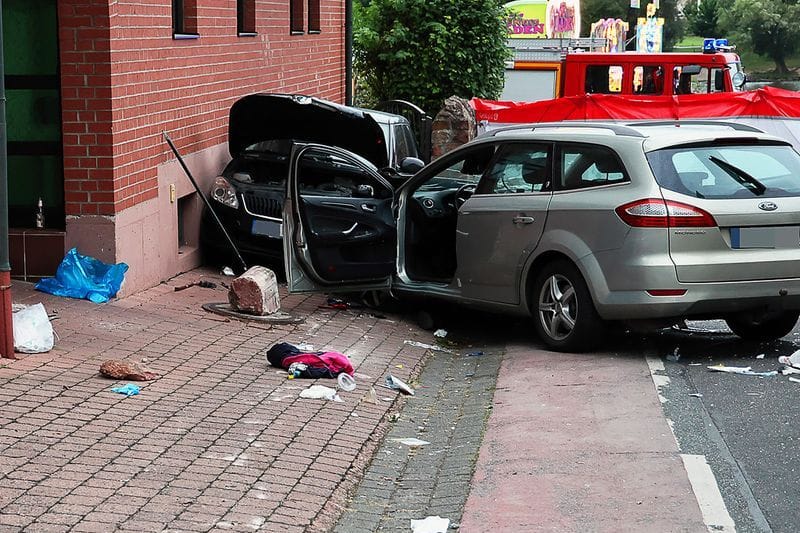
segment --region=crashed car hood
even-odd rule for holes
[[[362,111],[317,98],[297,95],[275,94],[253,94],[240,99],[231,106],[229,124],[229,151],[232,158],[238,156],[249,146],[263,141],[283,139],[337,146],[362,156],[379,168],[387,166],[388,162],[384,136],[379,125],[373,118]]]

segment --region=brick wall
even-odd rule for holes
[[[256,91],[312,94],[340,102],[344,99],[344,4],[342,0],[321,0],[321,34],[289,35],[289,0],[255,0],[257,36],[237,36],[236,0],[197,0],[197,39],[173,40],[171,0],[132,0],[124,2],[105,0],[58,0],[61,57],[66,215],[112,215],[159,195],[156,167],[173,157],[161,134],[166,130],[184,155],[227,142],[227,111],[237,98]]]

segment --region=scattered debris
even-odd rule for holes
[[[67,253],[58,267],[55,277],[43,278],[33,287],[37,290],[58,296],[90,300],[94,303],[105,303],[111,298],[115,297],[123,282],[125,274],[129,267],[126,263],[106,264],[92,257],[79,254],[76,248],[72,248]]]
[[[15,351],[23,353],[42,353],[50,351],[54,345],[54,332],[46,311],[42,303],[38,303],[21,309],[12,314],[14,345]]]
[[[411,520],[412,533],[446,533],[450,524],[450,519],[440,517],[438,516],[429,516],[421,520]]]
[[[422,343],[417,341],[405,340],[404,344],[417,347],[428,349],[436,351],[440,351],[448,353],[455,353],[451,350],[443,347],[432,345]]]
[[[181,291],[185,290],[194,286],[198,286],[202,288],[214,289],[217,287],[216,283],[204,280],[200,280],[184,285],[174,287],[174,291]]]
[[[338,388],[346,392],[350,392],[356,389],[356,382],[352,376],[344,372],[342,372],[337,376]]]
[[[360,309],[364,307],[363,305],[357,302],[349,302],[338,298],[330,297],[326,300],[326,304],[320,307],[340,310],[355,309]]]
[[[483,356],[485,352],[481,351],[473,351],[475,352],[470,352],[465,355],[469,357]]]
[[[135,361],[121,360],[112,360],[105,360],[101,365],[99,370],[102,375],[115,379],[120,380],[124,379],[138,381],[146,381],[158,378],[159,376],[141,363]]]
[[[364,399],[366,401],[373,404],[377,404],[378,403],[376,391],[375,391],[374,387],[370,387],[369,391],[365,394]]]
[[[121,394],[128,396],[138,395],[141,389],[136,385],[132,383],[127,384],[119,387],[115,387],[111,389],[113,392]]]
[[[691,397],[702,398],[703,396],[703,394],[699,393],[690,393],[689,396]]]
[[[800,369],[800,349],[789,356],[782,356],[778,357],[778,362],[782,364],[795,367]]]
[[[386,387],[391,389],[398,390],[403,393],[409,395],[414,395],[415,393],[413,389],[404,382],[390,374],[385,379]]]
[[[434,336],[438,338],[444,338],[447,336],[448,332],[444,329],[438,329],[434,332]]]
[[[764,377],[769,377],[777,375],[778,371],[757,372],[753,372],[751,367],[737,367],[719,365],[707,366],[707,368],[713,371],[755,376]]]
[[[235,276],[235,273],[232,268],[226,266],[222,268],[221,273],[226,276]]]
[[[765,358],[765,354],[763,353],[761,354],[759,354],[754,358],[759,359],[763,359]]]
[[[300,392],[299,397],[307,399],[320,399],[331,400],[339,402],[342,402],[335,389],[321,385],[313,385],[308,388]]]
[[[430,442],[415,438],[394,438],[393,441],[412,447],[422,446],[430,444]]]
[[[797,383],[800,383],[800,379],[799,378],[789,377],[789,381]]]
[[[778,372],[783,375],[798,374],[800,374],[800,369],[785,365],[778,368]]]
[[[340,310],[345,310],[349,308],[348,303],[343,300],[336,298],[330,298],[327,299],[325,307]]]
[[[680,360],[679,347],[676,347],[673,352],[673,353],[666,356],[666,359],[671,362],[677,362]]]

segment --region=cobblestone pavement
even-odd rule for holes
[[[193,271],[142,293],[103,305],[54,297],[33,291],[29,284],[14,283],[14,302],[42,303],[59,317],[53,323],[59,337],[52,352],[0,361],[0,531],[50,532],[71,531],[323,531],[332,528],[388,427],[391,413],[404,402],[396,392],[379,388],[378,403],[366,401],[370,384],[377,388],[388,372],[410,382],[418,375],[426,350],[403,344],[407,338],[431,343],[432,335],[391,316],[384,318],[360,311],[323,309],[323,296],[283,296],[282,310],[307,317],[301,325],[265,325],[228,319],[201,311],[201,304],[226,300],[226,290],[194,287],[175,293],[174,287],[201,279],[224,281],[211,271]],[[312,343],[316,348],[346,352],[356,368],[358,389],[341,395],[343,402],[298,399],[299,392],[314,381],[290,381],[265,363],[265,349],[279,341]],[[421,473],[428,467],[451,473],[450,481],[435,486],[429,509],[455,508],[463,503],[461,492],[468,482],[471,464],[446,453],[430,454],[468,440],[470,451],[478,445],[480,420],[463,415],[448,434],[428,433],[433,444],[409,455],[409,465]],[[419,434],[415,426],[442,427],[461,403],[490,401],[492,359],[470,361],[476,374],[469,379],[458,375],[460,360],[431,358],[432,363],[450,365],[454,382],[461,380],[468,396],[450,398],[441,388],[434,406],[423,393],[409,402],[411,411],[392,429],[391,435]],[[140,384],[142,393],[128,398],[110,390],[123,383],[104,378],[97,372],[102,360],[125,357],[146,362],[161,378]],[[412,493],[398,485],[393,492],[398,502]],[[394,455],[380,454],[394,460],[408,452],[394,447]],[[418,474],[416,482],[430,484],[434,476]],[[398,510],[390,519],[406,516]]]
[[[495,384],[502,356],[502,348],[472,347],[452,354],[437,352],[428,359],[416,388],[416,395],[410,398],[378,451],[354,497],[335,529],[336,533],[352,533],[372,531],[410,531],[410,520],[436,516],[450,519],[452,526],[457,526],[463,510],[492,402]],[[431,444],[415,447],[407,446],[397,441],[409,437],[425,440]]]

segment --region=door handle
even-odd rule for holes
[[[365,204],[361,204],[361,209],[366,212],[373,213],[376,211],[376,207],[374,205],[363,203]]]
[[[534,217],[524,216],[515,216],[515,217],[511,219],[514,224],[531,224],[535,221]]]

